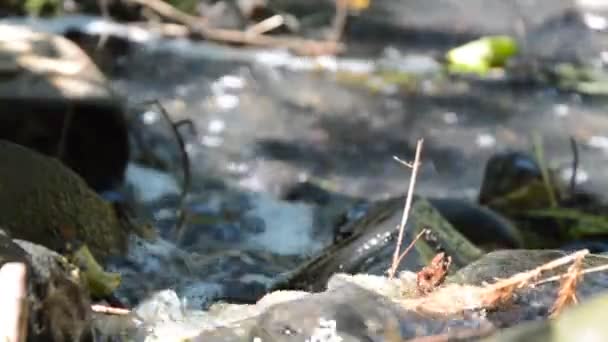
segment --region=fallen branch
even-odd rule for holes
[[[411,206],[418,169],[420,163],[420,159],[423,143],[423,139],[419,139],[416,146],[415,159],[412,165],[412,172],[410,179],[407,196],[405,202],[402,218],[398,228],[399,232],[391,266],[388,273],[389,278],[394,278],[401,259],[400,251],[400,247],[403,240],[404,233],[407,223]]]
[[[344,45],[335,41],[320,41],[291,37],[274,37],[268,36],[254,32],[215,28],[209,27],[206,21],[202,18],[190,15],[160,0],[127,0],[133,3],[146,7],[165,18],[184,25],[193,33],[198,34],[208,40],[228,43],[243,44],[253,46],[273,48],[285,48],[289,49],[295,53],[305,55],[320,55],[335,54],[343,51]]]

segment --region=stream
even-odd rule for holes
[[[127,189],[142,216],[150,219],[164,238],[155,244],[133,238],[127,259],[110,262],[109,269],[123,273],[123,282],[117,296],[126,303],[135,304],[160,289],[173,289],[189,308],[202,309],[216,301],[253,302],[283,274],[332,243],[336,229],[330,220],[319,220],[321,208],[313,204],[283,199],[291,187],[305,181],[316,183],[338,195],[368,201],[404,195],[410,171],[393,158],[412,159],[417,139],[424,138],[423,163],[415,192],[423,196],[476,199],[486,161],[497,152],[509,149],[531,150],[533,132],[542,135],[548,164],[559,169],[565,181],[572,175],[572,155],[569,138],[576,138],[581,153],[576,177],[579,185],[600,194],[608,190],[608,181],[603,172],[608,166],[608,121],[605,99],[571,93],[544,86],[473,81],[445,76],[436,57],[450,47],[445,41],[410,48],[404,43],[379,42],[380,47],[356,43],[351,53],[341,57],[298,57],[281,50],[255,50],[182,39],[162,39],[146,31],[85,16],[70,16],[31,23],[44,30],[63,33],[72,30],[94,35],[109,34],[107,53],[92,54],[111,80],[117,94],[126,94],[132,113],[134,130],[146,147],[136,155],[151,154],[154,159],[133,160],[127,171]],[[189,158],[191,180],[184,206],[186,221],[177,238],[173,235],[185,175],[178,142],[157,105],[142,105],[143,101],[159,100],[173,122],[189,120],[194,127],[179,126]],[[350,217],[357,217],[359,207],[341,208]]]

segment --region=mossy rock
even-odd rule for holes
[[[396,228],[400,224],[403,206],[403,198],[396,198],[377,203],[364,217],[351,223],[348,229],[351,235],[331,246],[295,270],[274,288],[277,289],[304,289],[310,291],[319,291],[324,289],[329,278],[337,272],[353,274],[357,273],[384,274],[390,266],[398,232]],[[481,256],[484,253],[461,234],[424,198],[416,197],[413,202],[403,244],[403,250],[422,229],[430,227],[434,240],[419,240],[400,265],[400,269],[417,270],[428,263],[437,252],[438,246],[452,257],[454,269],[464,266]]]
[[[78,241],[86,244],[96,257],[100,258],[124,252],[126,248],[128,235],[135,227],[120,219],[112,206],[103,200],[89,188],[82,178],[55,159],[47,157],[19,145],[0,140],[0,213],[0,225],[6,228],[13,237],[34,242],[55,250],[61,250],[66,246],[66,242]]]

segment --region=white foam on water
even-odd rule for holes
[[[180,298],[182,298],[185,308],[190,309],[199,310],[208,306],[213,303],[213,301],[224,293],[224,288],[221,284],[205,282],[195,282],[183,288],[179,292]]]
[[[216,298],[222,295],[224,289],[222,285],[217,283],[205,281],[197,274],[191,275],[184,271],[183,264],[188,264],[188,253],[180,249],[173,243],[159,237],[151,241],[132,235],[129,241],[129,248],[127,258],[130,262],[138,266],[141,271],[146,274],[158,274],[165,278],[171,278],[184,280],[187,285],[180,286],[179,295],[179,301],[172,297],[173,296],[169,291],[167,293],[160,291],[150,298],[146,300],[151,306],[160,305],[168,310],[170,307],[175,313],[179,306],[191,309],[199,309],[208,305]],[[164,300],[168,295],[171,300]],[[158,317],[156,313],[150,317]],[[153,281],[153,279],[149,279],[146,281]],[[144,311],[145,307],[141,307]]]
[[[133,163],[129,163],[126,173],[126,179],[128,184],[134,187],[136,199],[141,202],[149,202],[157,200],[167,195],[180,194],[180,188],[176,179],[166,173],[153,169],[144,167]]]
[[[251,210],[254,215],[263,219],[267,228],[263,233],[252,235],[247,242],[252,247],[283,255],[310,255],[315,253],[322,249],[326,243],[320,239],[315,237],[313,232],[314,226],[314,209],[309,205],[301,203],[290,203],[277,200],[268,195],[260,193],[254,193],[252,201],[255,207]]]

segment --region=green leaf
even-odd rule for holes
[[[448,71],[458,73],[476,73],[482,75],[486,74],[491,68],[504,66],[507,61],[518,52],[517,42],[512,38],[508,36],[487,36],[455,48],[447,52],[446,57],[448,64]]]

